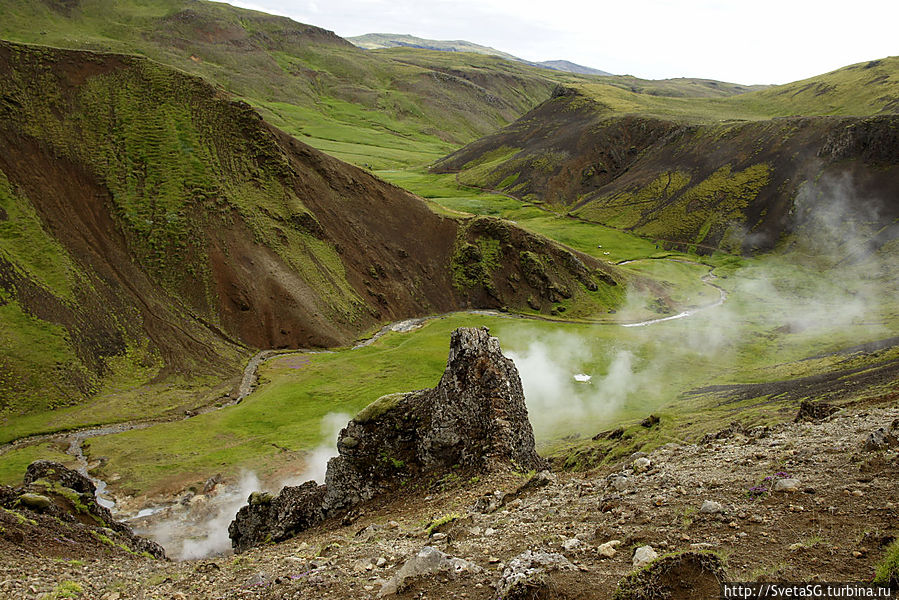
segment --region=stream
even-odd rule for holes
[[[87,428],[61,434],[43,434],[21,438],[0,446],[0,456],[13,448],[37,441],[68,441],[66,453],[74,457],[78,465],[77,470],[91,480],[96,487],[97,503],[111,510],[117,518],[129,521],[150,516],[169,508],[170,504],[142,508],[133,514],[117,511],[116,502],[109,492],[107,482],[90,474],[88,460],[84,453],[84,442],[89,438],[116,434],[134,430],[144,429],[163,423],[182,421],[193,417],[236,405],[241,402],[253,392],[256,385],[259,366],[269,358],[291,354],[328,352],[319,350],[299,349],[288,351],[263,350],[252,356],[245,367],[235,396],[227,402],[203,407],[189,412],[182,417],[162,420],[134,421],[99,427]],[[590,323],[590,321],[581,321],[550,319],[541,316],[506,313],[492,310],[467,310],[402,320],[387,324],[370,337],[358,342],[352,349],[365,348],[391,332],[409,332],[419,328],[430,321],[457,314],[467,314],[514,319],[525,319],[569,323]],[[720,296],[715,302],[683,311],[675,315],[628,323],[612,323],[624,327],[642,327],[692,316],[699,312],[720,306],[726,301],[727,295],[724,289],[712,282],[716,277],[710,272],[700,278],[704,283],[718,290]],[[611,324],[606,321],[595,321],[595,324]],[[632,261],[623,261],[617,264],[625,264]]]

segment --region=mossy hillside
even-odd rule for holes
[[[269,121],[313,145],[359,165],[391,166],[423,163],[429,158],[404,150],[410,142],[430,149],[434,158],[449,151],[449,144],[465,143],[505,123],[545,98],[554,84],[545,70],[468,54],[445,61],[443,56],[418,64],[401,56],[363,51],[325,30],[219,3],[160,0],[139,3],[96,0],[64,13],[44,5],[17,1],[8,2],[0,38],[66,47],[140,54],[216,82],[260,108]]]
[[[496,189],[521,199],[548,204],[557,210],[641,234],[683,251],[693,246],[705,252],[719,248],[735,253],[771,249],[795,224],[791,207],[804,182],[851,177],[853,186],[874,197],[889,198],[895,191],[895,179],[886,174],[896,169],[895,143],[896,117],[891,115],[857,118],[821,116],[691,125],[648,117],[611,115],[608,107],[588,99],[572,119],[566,109],[581,96],[570,91],[548,101],[503,130],[471,144],[436,163],[435,171],[454,173],[460,181],[484,189]],[[502,148],[505,159],[491,160],[487,169],[479,158],[491,157]],[[544,168],[533,167],[538,158],[545,157]]]
[[[761,189],[770,182],[771,165],[761,163],[734,173],[728,164],[701,181],[691,182],[690,177],[676,172],[663,174],[645,187],[590,201],[575,214],[630,230],[654,239],[690,240],[696,244],[716,245],[730,228],[739,225],[746,220],[745,209],[758,198]],[[741,248],[740,239],[729,238],[739,252]]]
[[[140,263],[168,291],[182,297],[216,323],[215,300],[206,251],[208,232],[228,228],[237,214],[250,226],[257,240],[273,249],[324,297],[323,308],[332,311],[335,318],[353,319],[360,303],[348,283],[334,248],[305,231],[283,226],[293,218],[308,212],[283,179],[290,171],[285,158],[249,107],[219,100],[204,83],[141,59],[125,59],[127,68],[113,69],[90,78],[61,97],[48,68],[60,58],[45,50],[51,56],[36,60],[29,53],[13,76],[17,101],[25,108],[25,131],[40,139],[46,139],[69,156],[95,168],[112,192],[113,208]]]
[[[552,244],[548,239],[525,232],[507,221],[483,217],[477,217],[464,222],[460,227],[451,261],[453,285],[470,299],[471,304],[502,308],[501,299],[513,300],[517,306],[527,306],[535,313],[565,314],[571,318],[588,318],[597,316],[621,305],[625,299],[627,278],[610,265],[585,261],[570,251]]]
[[[0,170],[0,257],[12,263],[25,275],[64,301],[74,301],[74,290],[77,280],[84,280],[83,274],[65,250],[53,236],[45,230],[44,225],[30,201],[15,191],[4,173]]]

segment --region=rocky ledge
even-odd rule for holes
[[[239,552],[266,543],[280,541],[377,496],[408,486],[431,483],[451,473],[461,476],[504,470],[526,471],[544,469],[547,463],[536,453],[533,431],[528,418],[521,382],[515,364],[503,355],[497,338],[490,336],[486,328],[458,328],[452,335],[446,369],[436,388],[384,396],[368,406],[352,419],[339,435],[337,445],[339,455],[329,461],[324,485],[307,482],[300,486],[283,488],[278,496],[254,493],[228,528],[233,548]]]
[[[115,520],[109,510],[96,502],[96,488],[89,478],[56,462],[40,460],[28,465],[22,486],[14,487],[0,486],[0,532],[4,533],[5,540],[25,551],[39,554],[45,551],[52,556],[59,554],[66,555],[66,548],[76,555],[82,556],[93,553],[104,555],[110,552],[144,556],[157,559],[166,559],[164,549],[153,541],[135,535],[128,526]],[[34,528],[39,528],[36,535]]]

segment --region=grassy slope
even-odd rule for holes
[[[852,179],[862,195],[888,200],[895,192],[895,145],[899,99],[899,57],[854,65],[807,80],[725,98],[678,98],[640,94],[609,84],[597,82],[571,86],[569,93],[559,94],[497,133],[477,141],[436,163],[438,172],[457,172],[460,182],[497,190],[531,201],[548,203],[580,217],[684,247],[722,247],[734,252],[773,247],[789,226],[790,204],[805,182],[813,182],[822,176]],[[888,207],[884,212],[886,224],[895,210]]]
[[[687,123],[707,123],[738,120],[763,120],[777,117],[833,115],[838,116],[863,116],[899,110],[899,57],[889,57],[884,59],[851,65],[829,73],[792,83],[720,98],[688,98],[637,93],[623,87],[597,82],[576,86],[586,96],[601,104],[609,113],[619,115],[628,114],[669,119]]]
[[[154,60],[206,77],[257,106],[269,121],[315,146],[354,163],[381,167],[426,162],[448,152],[454,144],[465,143],[506,123],[547,96],[554,83],[543,70],[471,54],[458,55],[452,63],[457,75],[451,76],[379,54],[365,52],[324,30],[220,3],[159,0],[138,3],[107,0],[86,0],[70,11],[57,11],[42,3],[4,0],[0,38],[65,47],[145,54]],[[475,85],[466,79],[486,72],[488,76]],[[485,95],[496,97],[496,102],[484,103]],[[419,148],[414,153],[406,150],[411,144]]]

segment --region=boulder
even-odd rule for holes
[[[313,480],[298,486],[285,486],[277,496],[255,492],[248,497],[248,504],[240,509],[228,529],[233,548],[239,552],[267,543],[282,541],[322,521],[324,516],[321,506],[325,491],[324,486],[319,486]]]
[[[302,494],[286,487],[277,498],[243,507],[229,529],[235,550],[241,551],[265,541],[277,541],[382,494],[394,491],[412,481],[435,478],[451,472],[472,474],[509,469],[520,471],[543,470],[548,464],[536,453],[533,431],[528,418],[521,381],[514,363],[503,355],[498,340],[484,328],[460,328],[452,332],[447,366],[436,388],[406,393],[392,394],[378,399],[355,416],[340,433],[337,442],[338,455],[329,461],[324,486],[305,483]],[[280,500],[286,492],[291,500]]]
[[[32,463],[27,467],[23,486],[12,490],[13,494],[0,494],[0,504],[11,508],[15,506],[22,507],[37,513],[44,513],[48,516],[77,523],[106,535],[110,533],[116,534],[117,539],[135,553],[146,553],[157,559],[166,559],[164,549],[155,542],[138,536],[125,524],[115,520],[109,510],[96,502],[94,485],[86,475],[55,462],[40,460]]]
[[[783,479],[778,479],[774,485],[773,490],[776,492],[780,492],[791,493],[799,491],[800,484],[800,480],[793,478],[785,478]]]
[[[633,564],[634,568],[638,569],[650,563],[658,558],[658,553],[649,545],[643,545],[645,546],[638,547],[635,552],[633,558]]]
[[[815,402],[804,400],[800,403],[800,407],[793,422],[816,421],[824,419],[828,417],[839,410],[839,408],[825,402]]]
[[[52,503],[51,499],[44,495],[32,493],[25,493],[19,496],[18,500],[21,505],[33,511],[43,512],[49,509],[53,503]]]
[[[28,466],[22,483],[27,486],[41,479],[58,484],[63,487],[74,490],[79,493],[94,496],[96,489],[94,483],[85,475],[75,470],[70,469],[56,462],[45,460],[38,460]]]
[[[400,592],[411,580],[421,577],[443,574],[453,577],[466,573],[481,572],[481,568],[467,560],[452,557],[431,546],[426,546],[413,557],[407,560],[394,576],[383,586],[378,595],[382,597]]]

